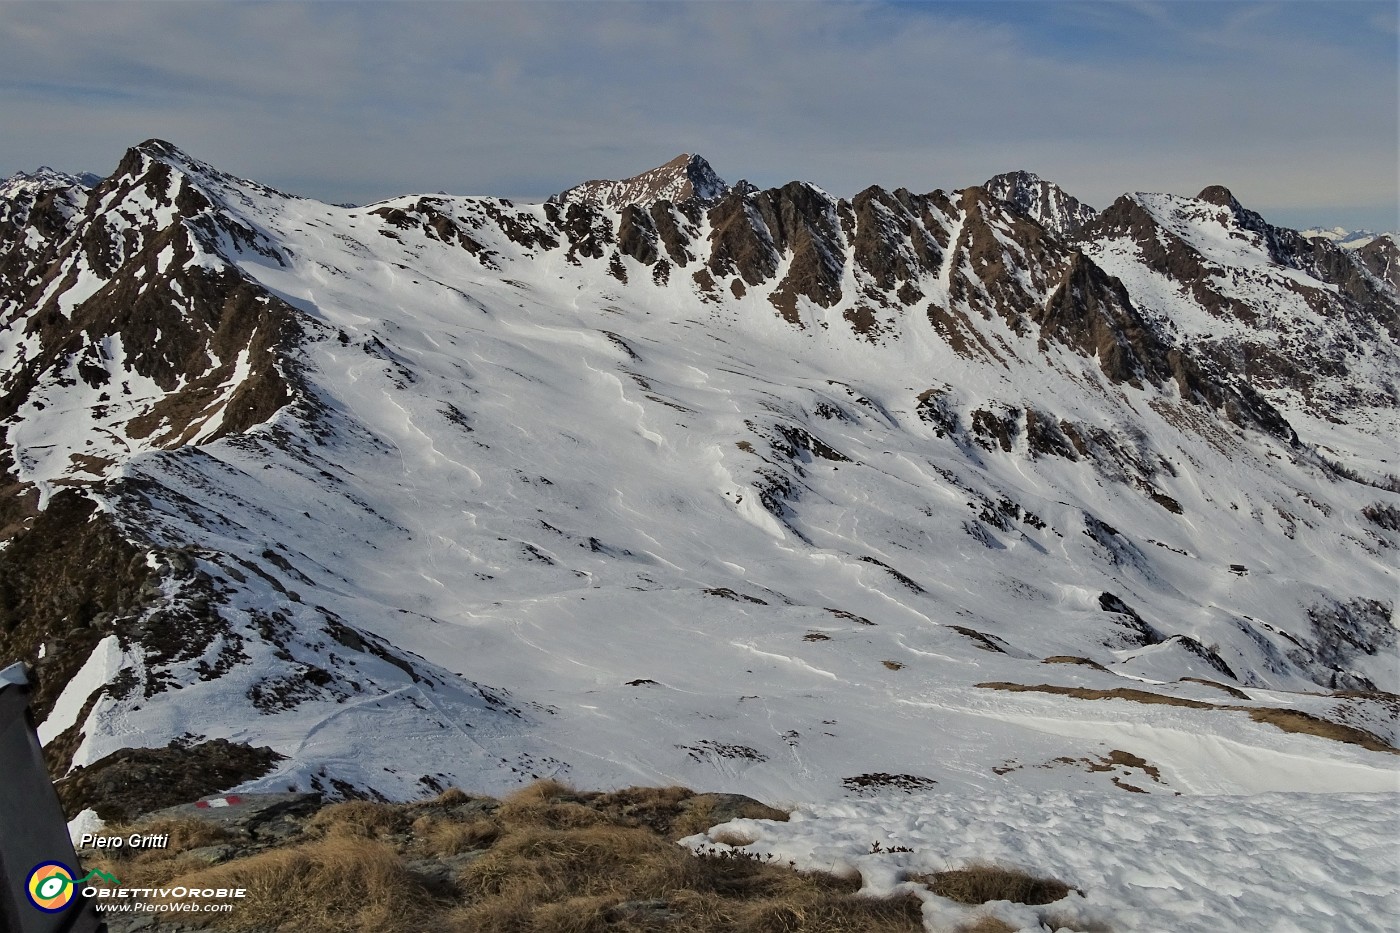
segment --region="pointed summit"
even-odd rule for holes
[[[566,190],[550,199],[557,203],[586,203],[619,211],[629,205],[647,206],[658,201],[666,200],[676,203],[693,200],[708,204],[718,200],[728,193],[729,187],[714,171],[707,161],[699,155],[681,154],[667,163],[626,179],[616,180],[590,180]]]
[[[1062,234],[1072,233],[1095,216],[1097,211],[1070,195],[1059,186],[1027,171],[1015,171],[994,176],[982,185],[987,192],[1013,209],[1034,219],[1050,230]]]

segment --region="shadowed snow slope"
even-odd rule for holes
[[[714,201],[518,205],[492,198],[404,197],[361,208],[332,207],[229,177],[157,140],[133,149],[67,228],[2,227],[0,246],[43,271],[0,303],[1,654],[36,664],[54,769],[93,765],[118,748],[208,737],[269,745],[287,758],[251,788],[319,787],[405,798],[449,782],[495,793],[540,775],[590,786],[674,782],[786,801],[913,786],[980,792],[1014,786],[1194,793],[1387,789],[1395,784],[1390,744],[1396,735],[1394,598],[1399,496],[1384,475],[1396,417],[1396,292],[1341,250],[1315,240],[1310,254],[1233,202],[1137,195],[1066,237],[979,188],[922,195],[871,189],[846,202],[806,185],[714,190]],[[1310,369],[1308,342],[1341,341],[1339,314],[1370,329]],[[1280,357],[1259,373],[1228,365],[1234,337]],[[1295,709],[1286,732],[1261,710]]]

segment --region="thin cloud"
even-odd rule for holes
[[[158,134],[234,172],[327,200],[367,200],[420,189],[540,197],[587,177],[614,177],[657,164],[681,151],[701,151],[727,176],[769,185],[801,177],[844,195],[874,183],[920,189],[962,187],[1012,167],[1032,168],[1100,206],[1127,189],[1194,191],[1221,182],[1260,209],[1395,212],[1396,68],[1393,41],[1377,44],[1375,19],[1395,18],[1386,4],[1308,4],[898,4],[770,3],[10,4],[0,25],[0,118],[26,130],[0,139],[0,174],[44,162],[107,171],[127,145]]]

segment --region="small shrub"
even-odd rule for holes
[[[1106,923],[1098,920],[1086,920],[1071,916],[1064,916],[1055,912],[1048,912],[1041,915],[1042,923],[1056,931],[1062,930],[1071,931],[1075,933],[1113,933],[1113,928]]]

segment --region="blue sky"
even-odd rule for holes
[[[356,203],[417,190],[541,197],[587,178],[627,176],[685,151],[704,153],[725,178],[770,185],[801,177],[845,197],[872,183],[923,191],[963,187],[1016,167],[1036,171],[1100,208],[1126,190],[1162,190],[1188,194],[1219,182],[1275,222],[1397,228],[1397,8],[1393,2],[1285,2],[632,3],[579,1],[562,3],[5,3],[0,29],[0,175],[46,163],[71,170],[111,171],[126,147],[151,136],[165,138],[224,169],[303,195]]]

